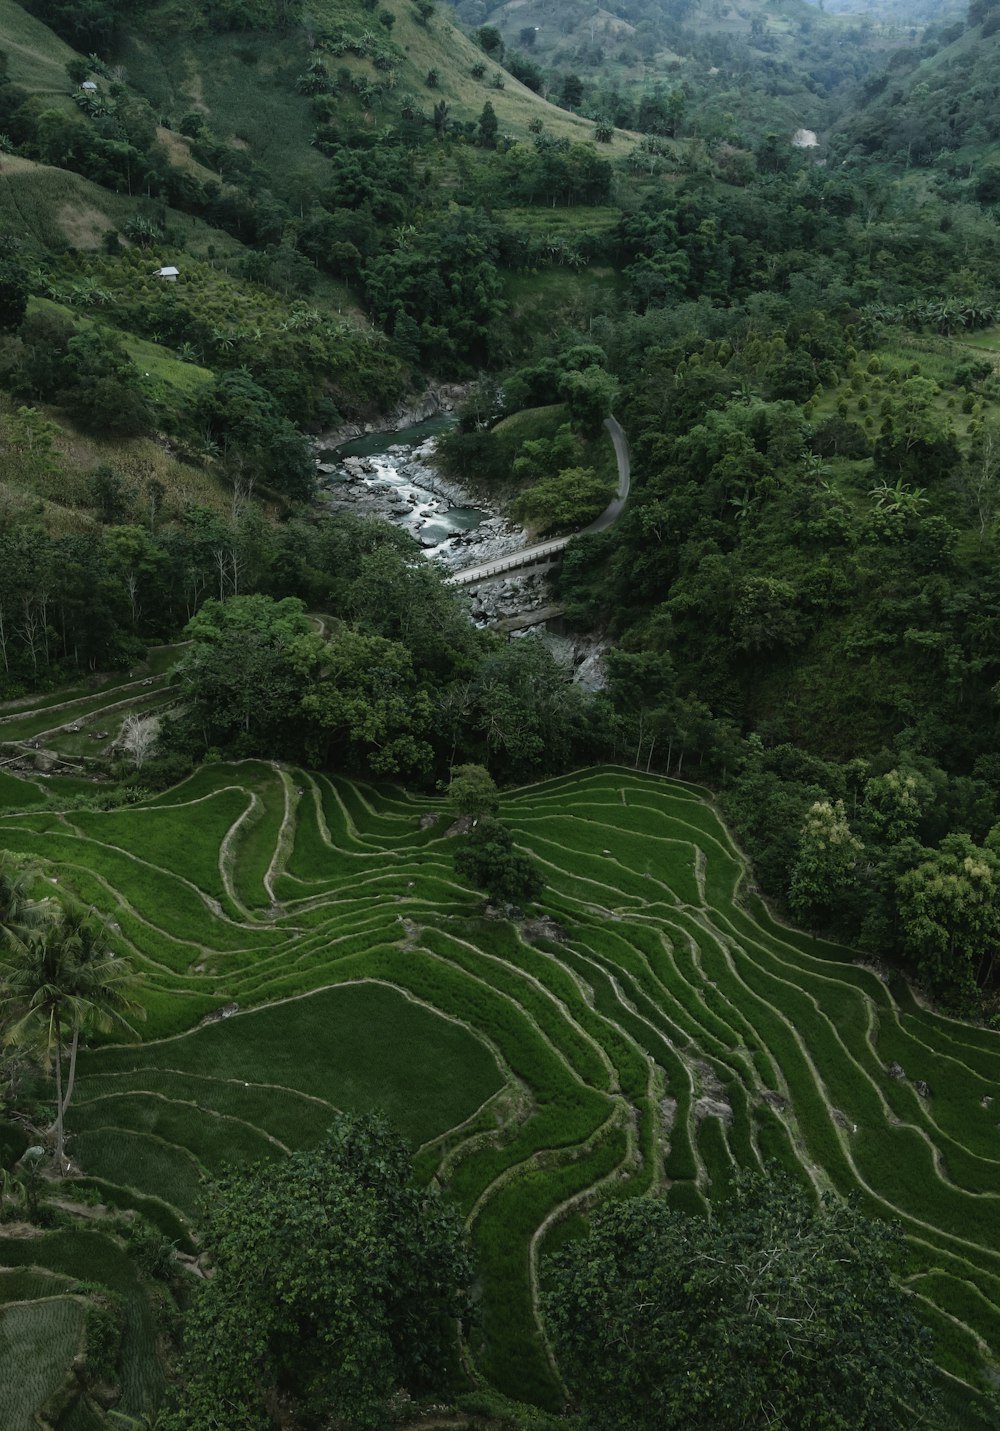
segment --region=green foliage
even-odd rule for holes
[[[897,1281],[903,1263],[898,1231],[870,1221],[829,1193],[818,1204],[783,1177],[757,1175],[738,1180],[732,1198],[715,1207],[710,1221],[673,1212],[661,1201],[640,1200],[610,1205],[596,1216],[587,1238],[558,1257],[546,1306],[556,1348],[573,1391],[581,1399],[587,1427],[634,1431],[665,1427],[902,1428],[911,1424],[911,1405],[926,1407],[931,1383],[926,1340]]]
[[[124,437],[137,434],[151,425],[152,408],[145,382],[118,335],[107,329],[93,327],[78,331],[59,318],[38,314],[28,317],[20,327],[20,347],[15,350],[11,386],[26,397],[58,401],[81,430]]]
[[[17,329],[26,315],[29,289],[28,275],[23,263],[19,262],[15,255],[4,254],[0,250],[0,332]]]
[[[455,871],[483,891],[491,903],[502,905],[531,903],[537,899],[543,888],[540,872],[529,856],[514,848],[514,837],[506,825],[487,814],[477,818],[469,835],[455,855]]]
[[[85,1331],[86,1361],[86,1379],[92,1385],[112,1385],[116,1382],[123,1341],[125,1307],[120,1295],[108,1292],[98,1284],[86,1289],[98,1294],[89,1298]]]
[[[991,968],[1000,927],[1000,903],[997,896],[1000,866],[993,836],[982,849],[967,836],[955,833],[945,838],[937,851],[922,850],[920,860],[899,879],[899,911],[904,951],[931,988],[963,1001],[974,1000],[977,984],[983,983],[987,963]]]
[[[606,480],[592,469],[580,468],[565,468],[546,480],[539,481],[517,498],[513,510],[517,518],[541,535],[557,531],[578,529],[597,517],[613,496],[614,490]]]
[[[345,765],[350,769],[364,763],[378,775],[406,772],[427,773],[434,753],[424,736],[429,732],[433,709],[430,692],[419,684],[410,653],[404,645],[379,636],[344,630],[334,635],[322,650],[298,648],[295,661],[304,685],[300,708],[313,730],[308,739],[325,764]]]
[[[290,597],[278,602],[262,596],[235,597],[226,602],[207,601],[186,629],[185,634],[194,644],[177,665],[176,676],[187,711],[186,721],[199,732],[204,746],[228,745],[243,754],[255,754],[286,746],[301,697],[303,683],[298,650],[314,650],[315,638],[300,601]]]
[[[388,323],[395,315],[406,314],[419,326],[421,359],[444,371],[473,362],[484,362],[496,340],[495,324],[506,308],[496,264],[498,234],[483,214],[460,211],[437,220],[395,251],[376,258],[364,271],[368,298],[380,319]]]
[[[864,850],[862,843],[851,833],[842,802],[816,802],[811,806],[801,832],[798,856],[791,877],[788,902],[797,917],[813,923],[834,917],[838,905],[850,888],[859,858]]]
[[[476,33],[476,39],[485,53],[502,58],[504,48],[503,37],[495,25],[484,25]]]
[[[277,401],[242,369],[222,375],[201,404],[202,416],[212,436],[222,445],[234,448],[244,468],[289,496],[300,499],[309,495],[314,479],[314,461],[308,442],[281,413]]]
[[[214,1263],[214,1277],[201,1289],[187,1324],[186,1373],[178,1410],[167,1418],[167,1426],[199,1428],[217,1425],[222,1414],[233,1431],[270,1424],[266,1406],[278,1388],[311,1420],[335,1405],[342,1421],[357,1428],[383,1425],[388,1400],[401,1385],[419,1392],[441,1386],[448,1364],[448,1319],[467,1313],[471,1269],[458,1218],[433,1194],[413,1188],[407,1148],[382,1119],[339,1117],[318,1149],[250,1173],[232,1174],[216,1186],[205,1211],[204,1235]],[[343,1350],[331,1358],[331,1345]]]
[[[478,123],[479,142],[484,148],[495,148],[499,124],[498,119],[491,103],[487,101],[480,116]]]
[[[39,1057],[46,1071],[54,1069],[56,1107],[54,1129],[56,1171],[64,1171],[65,1116],[73,1096],[80,1035],[89,1032],[135,1036],[131,1021],[145,1012],[132,996],[136,976],[128,960],[116,956],[97,921],[74,908],[62,908],[52,903],[24,903],[18,884],[3,875],[0,896],[4,900],[0,971],[0,1035],[4,1046],[30,1050]],[[63,1063],[68,1041],[68,1078],[63,1082]]]
[[[483,816],[497,816],[500,802],[499,792],[493,779],[481,765],[466,764],[453,768],[447,790],[449,804],[458,817],[466,816],[477,819]]]

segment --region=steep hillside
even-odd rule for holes
[[[66,64],[75,57],[75,51],[38,20],[31,15],[15,0],[0,0],[0,33],[3,51],[7,54],[7,77],[33,93],[63,95],[67,90]]]
[[[974,0],[964,24],[960,21],[928,30],[919,44],[895,53],[886,67],[865,85],[857,112],[847,117],[834,140],[834,151],[840,158],[885,160],[897,165],[935,168],[948,179],[969,181],[963,193],[990,204],[1000,198],[1000,180],[982,184],[984,165],[995,161],[1000,150],[1000,5],[993,0]]]
[[[323,88],[296,82],[318,60],[337,78],[334,108],[339,121],[375,131],[402,114],[426,114],[443,101],[456,121],[476,121],[487,99],[494,105],[501,131],[525,139],[533,120],[540,120],[554,137],[580,141],[592,139],[593,125],[548,103],[492,61],[478,78],[472,74],[485,59],[482,50],[450,21],[447,7],[439,6],[424,22],[414,5],[396,0],[378,10],[360,0],[318,0],[302,23],[281,32],[241,33],[237,39],[190,23],[190,10],[167,3],[151,6],[128,24],[116,55],[158,109],[179,119],[188,111],[200,112],[215,131],[241,140],[263,168],[287,181],[288,159],[316,175],[319,166],[306,155],[316,123],[308,95]]]
[[[629,0],[603,8],[572,0],[554,6],[549,0],[510,0],[506,3],[460,0],[456,12],[467,25],[495,29],[504,39],[509,67],[539,68],[548,91],[567,106],[593,116],[604,114],[648,132],[730,137],[742,133],[754,138],[769,129],[824,128],[836,113],[848,88],[866,74],[894,37],[868,20],[830,16],[799,0],[749,0],[739,5],[693,0],[668,5],[661,0]]]

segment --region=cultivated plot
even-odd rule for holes
[[[711,807],[692,787],[615,768],[587,771],[509,794],[502,813],[548,880],[540,917],[517,924],[486,918],[452,871],[453,844],[438,802],[261,762],[211,766],[149,805],[105,813],[59,810],[55,793],[0,816],[0,845],[41,858],[50,877],[108,913],[120,945],[145,973],[143,1044],[93,1050],[82,1056],[69,1150],[84,1172],[115,1202],[135,1202],[182,1242],[188,1238],[206,1176],[316,1142],[336,1109],[383,1106],[417,1149],[420,1175],[438,1180],[465,1210],[482,1273],[481,1315],[469,1351],[483,1374],[510,1394],[558,1407],[561,1390],[536,1310],[545,1251],[572,1233],[594,1199],[660,1191],[675,1206],[696,1212],[725,1191],[736,1167],[776,1161],[809,1187],[857,1195],[869,1213],[902,1221],[911,1254],[908,1282],[935,1337],[945,1395],[970,1426],[990,1424],[980,1396],[1000,1351],[1000,1140],[994,1099],[1000,1066],[1000,1037],[934,1014],[838,949],[783,928],[743,895],[744,865]],[[68,1270],[54,1258],[30,1263],[53,1274]]]

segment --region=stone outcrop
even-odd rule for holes
[[[442,384],[429,386],[419,397],[410,398],[371,420],[346,423],[337,428],[318,435],[314,441],[319,449],[331,449],[361,437],[379,433],[398,432],[440,415],[451,413],[470,391],[469,385],[455,384]]]

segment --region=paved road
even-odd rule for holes
[[[491,561],[456,571],[447,580],[448,584],[468,585],[532,565],[547,564],[556,559],[575,536],[603,531],[610,527],[619,517],[625,506],[630,491],[630,455],[626,435],[616,419],[609,417],[604,424],[610,435],[615,449],[618,468],[618,486],[616,496],[601,515],[581,532],[535,544]]]
[[[623,429],[614,417],[609,417],[605,421],[604,425],[610,435],[614,446],[618,468],[618,487],[616,496],[601,515],[579,534],[584,534],[602,531],[608,528],[616,522],[624,509],[630,491],[630,454],[627,439]]]

